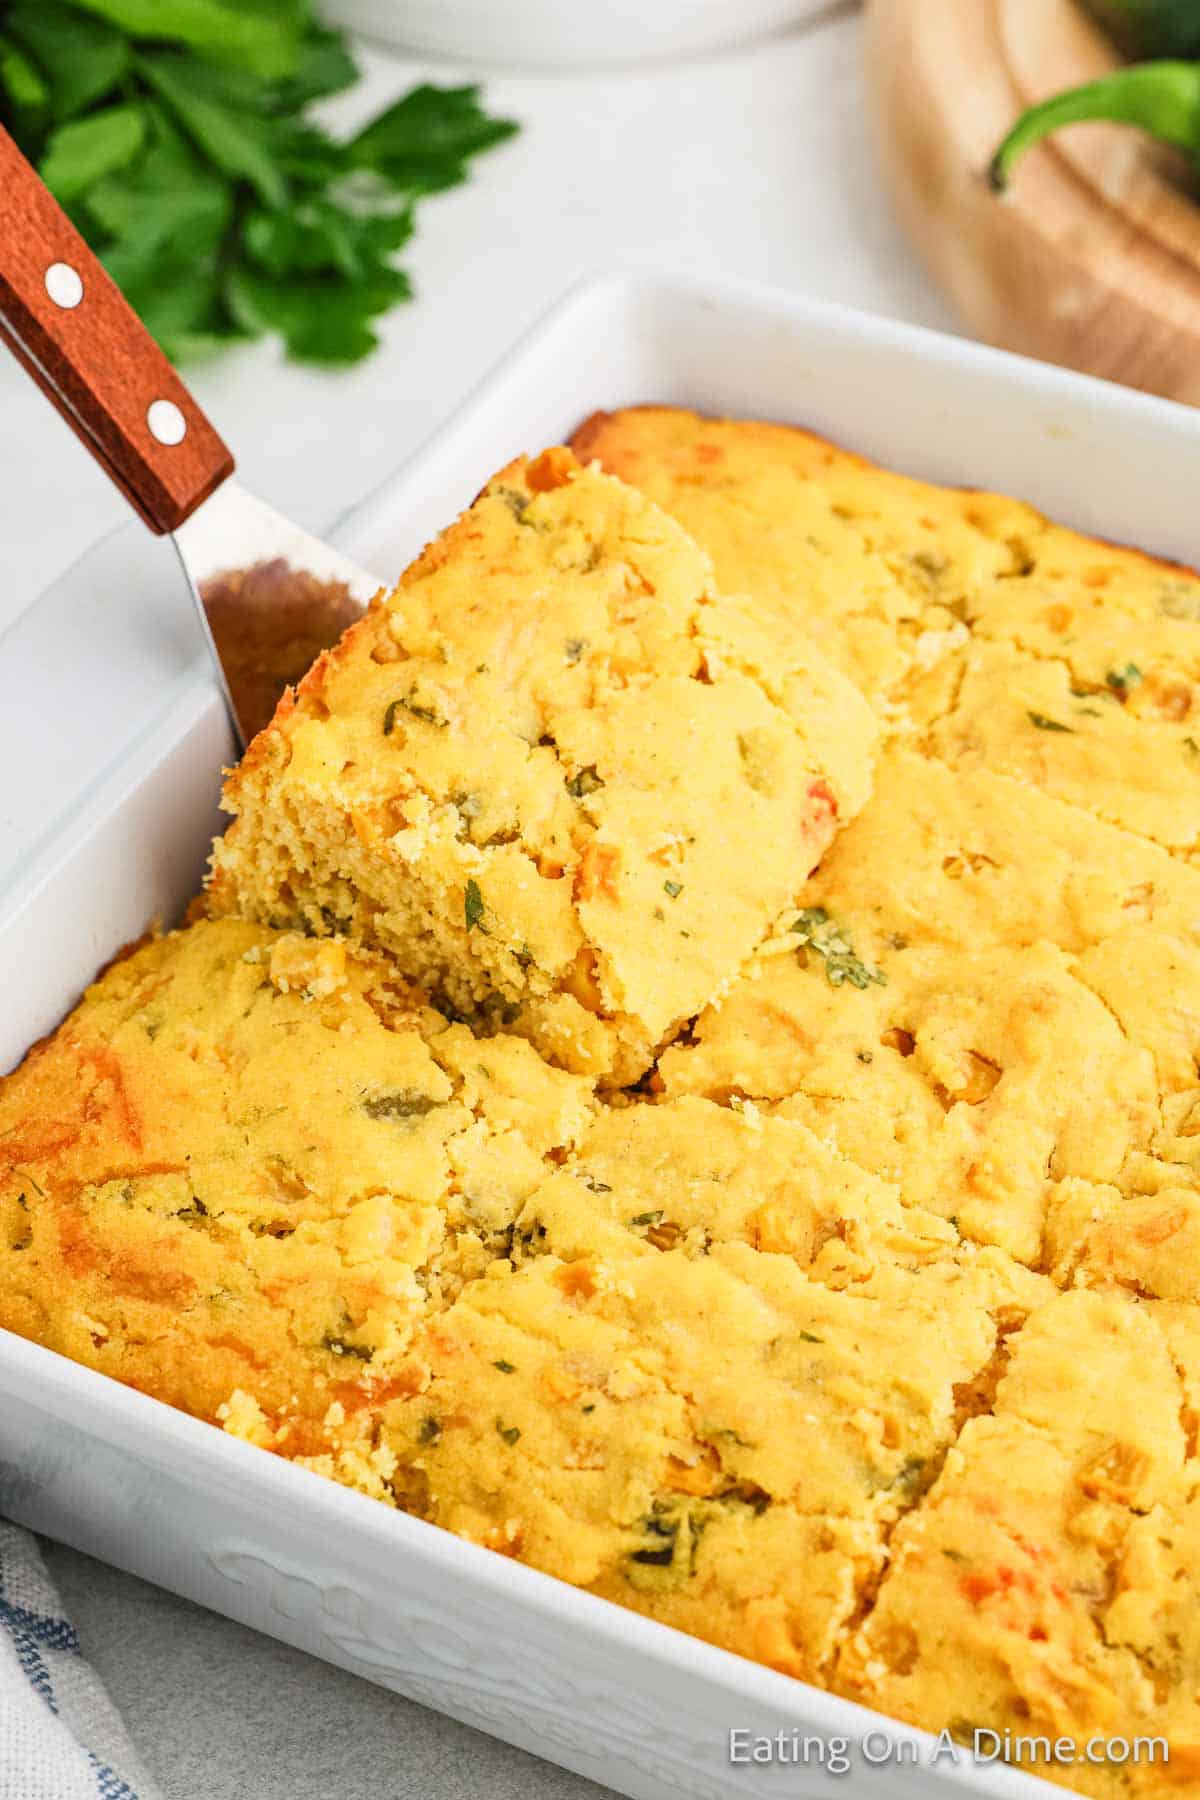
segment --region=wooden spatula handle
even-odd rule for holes
[[[232,456],[145,327],[10,137],[0,127],[0,334],[150,527],[160,534],[176,529],[233,470]]]

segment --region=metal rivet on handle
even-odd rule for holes
[[[47,293],[55,305],[65,310],[72,310],[79,306],[84,296],[83,280],[77,270],[70,265],[62,262],[56,262],[47,269],[44,280]]]
[[[179,408],[172,402],[160,399],[151,403],[147,413],[147,423],[152,435],[161,444],[171,447],[181,444],[187,433],[187,422]]]

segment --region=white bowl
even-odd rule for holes
[[[1051,1800],[1062,1793],[1015,1769],[930,1764],[930,1738],[572,1588],[303,1470],[0,1330],[0,1513],[642,1800],[776,1800],[831,1791],[822,1772],[728,1761],[729,1729],[848,1739],[852,1790],[880,1800],[931,1800],[954,1793]],[[1177,558],[1194,555],[1194,521],[1186,497],[1200,491],[1200,412],[962,341],[768,290],[637,278],[592,283],[558,307],[412,463],[359,508],[336,535],[344,550],[383,575],[398,571],[513,454],[561,440],[593,409],[650,401],[799,422],[917,476],[1017,492],[1073,526]],[[194,890],[213,823],[220,762],[232,751],[220,698],[174,570],[131,525],[92,554],[1,641],[0,767],[21,773],[0,809],[0,1070],[62,1016],[97,966],[157,914],[173,919]],[[872,1729],[903,1750],[871,1766]]]
[[[781,29],[829,9],[830,0],[325,0],[325,15],[350,27],[409,51],[506,66],[574,67],[634,62],[648,58],[681,56],[728,46]]]

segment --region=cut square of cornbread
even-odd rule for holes
[[[824,961],[804,946],[758,961],[721,1004],[702,1015],[691,1047],[673,1047],[662,1058],[661,1073],[669,1094],[743,1095],[777,1104],[786,1115],[803,1121],[843,1154],[897,1186],[909,1203],[940,1213],[977,1241],[1000,1245],[1022,1261],[1037,1261],[1051,1179],[1073,1174],[1103,1182],[1117,1179],[1131,1150],[1148,1148],[1159,1119],[1151,1055],[1129,1044],[1101,1001],[1075,978],[1062,954],[1045,943],[1017,952],[1001,946],[975,951],[907,948],[881,963],[882,982],[831,987]]]
[[[777,935],[759,949],[735,982],[660,1059],[659,1077],[668,1094],[749,1099],[801,1120],[844,1155],[899,1188],[905,1201],[955,1220],[966,1234],[1036,1261],[1052,1184],[1070,1177],[1101,1183],[1122,1182],[1130,1155],[1153,1151],[1162,1130],[1162,1096],[1196,1085],[1190,1050],[1200,1032],[1193,1010],[1200,910],[1200,878],[1163,851],[999,776],[954,773],[894,745],[880,756],[876,794],[835,844]]]
[[[1164,709],[1175,717],[1190,711],[1195,699],[1190,691],[1200,671],[1200,572],[1140,551],[1083,535],[1045,520],[1022,570],[975,583],[965,615],[975,640],[990,640],[1041,658],[1065,663],[1079,687],[1111,695],[1151,712]]]
[[[999,1338],[1049,1295],[1049,1284],[993,1250],[975,1251],[933,1218],[907,1217],[881,1186],[843,1167],[802,1128],[686,1101],[677,1106],[639,1106],[602,1116],[569,1161],[529,1197],[514,1234],[513,1256],[473,1283],[413,1342],[411,1393],[385,1405],[383,1437],[404,1471],[411,1503],[429,1519],[654,1617],[805,1678],[821,1678],[885,1563],[887,1532],[930,1481],[965,1417],[987,1401]]]
[[[912,1268],[956,1254],[960,1242],[952,1226],[932,1212],[901,1204],[895,1186],[838,1155],[802,1123],[762,1113],[751,1104],[726,1106],[686,1094],[675,1100],[603,1111],[567,1167],[540,1187],[535,1204],[539,1228],[560,1256],[615,1255],[681,1246],[699,1253],[715,1243],[739,1243],[791,1259],[810,1276],[832,1287],[846,1287],[893,1263]]]
[[[1130,1192],[1113,1185],[1067,1180],[1055,1186],[1047,1212],[1043,1263],[1059,1287],[1117,1285],[1155,1299],[1200,1303],[1200,1189],[1192,1172],[1141,1158],[1126,1171]]]
[[[318,1438],[329,1405],[361,1407],[389,1387],[419,1318],[503,1252],[520,1205],[585,1127],[594,1107],[588,1081],[544,1065],[523,1039],[496,1037],[483,1045],[389,982],[386,971],[336,945],[235,921],[213,921],[151,942],[107,971],[64,1024],[0,1085],[0,1324],[211,1421],[236,1393],[241,1417],[266,1418],[286,1407],[304,1420],[307,1438]]]
[[[1181,670],[1141,669],[1131,661],[1112,671],[1112,684],[1084,685],[1065,661],[1028,655],[1007,645],[983,640],[948,657],[938,675],[953,686],[953,695],[934,694],[931,719],[924,719],[924,697],[916,695],[912,710],[923,747],[958,770],[984,769],[1016,778],[1130,832],[1156,842],[1183,859],[1197,856],[1200,846],[1200,690]]]
[[[992,942],[1017,949],[1044,939],[1072,956],[1083,956],[1135,930],[1151,929],[1171,942],[1200,943],[1200,872],[1149,841],[981,764],[958,768],[921,756],[903,738],[888,743],[877,759],[871,800],[828,851],[805,896],[835,911],[864,959],[877,962],[895,953],[897,937],[909,945],[973,949]],[[1157,992],[1146,1001],[1167,1001],[1163,1016],[1171,1014],[1170,993]],[[1174,988],[1164,969],[1149,986]]]
[[[785,425],[707,417],[682,409],[648,406],[594,414],[571,439],[575,451],[636,486],[681,522],[712,557],[722,590],[751,592],[774,619],[801,625],[884,712],[912,673],[925,670],[968,635],[963,621],[974,593],[1025,564],[1029,543],[1044,523],[1030,507],[1002,497],[933,486],[887,471],[808,432]]]
[[[705,417],[682,409],[648,406],[595,414],[571,439],[576,451],[635,485],[680,521],[712,556],[723,589],[754,591],[761,607],[805,626],[889,719],[908,703],[914,685],[927,709],[931,692],[952,692],[960,674],[951,652],[988,641],[1033,660],[1056,662],[1078,692],[1066,695],[1109,713],[1106,700],[1147,721],[1179,726],[1181,743],[1200,716],[1200,576],[1197,571],[1072,531],[1007,496],[929,484],[880,467],[808,432],[775,423]],[[1141,754],[1156,751],[1165,785],[1176,772],[1193,813],[1200,767],[1179,766],[1169,733],[1141,738]],[[1153,803],[1140,819],[1135,808],[1128,823],[1174,845],[1180,841]],[[1144,771],[1129,770],[1135,788],[1146,783]],[[982,696],[978,715],[984,724],[990,696]],[[1033,759],[1017,772],[1036,773]]]
[[[556,450],[508,467],[283,703],[227,784],[225,803],[237,819],[214,853],[210,908],[319,934],[341,934],[383,953],[461,1015],[512,1023],[559,1063],[626,1082],[642,1074],[658,1044],[726,984],[817,861],[837,826],[866,800],[876,727],[862,697],[795,628],[765,627],[752,602],[717,598],[708,559],[679,527],[634,490]]]
[[[1191,1790],[1200,1764],[1200,1715],[1195,1696],[1195,1584],[1200,1571],[1199,1467],[1186,1425],[1194,1378],[1184,1363],[1196,1329],[1178,1321],[1196,1310],[1141,1304],[1126,1293],[1058,1295],[1009,1339],[1011,1362],[997,1389],[994,1415],[969,1421],[935,1485],[895,1532],[890,1566],[871,1611],[840,1657],[836,1683],[857,1700],[969,1742],[977,1729],[1032,1741],[1159,1735],[1169,1740],[1169,1763],[1039,1758],[1026,1768],[1098,1796]]]

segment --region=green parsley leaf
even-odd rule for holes
[[[195,358],[226,346],[232,336],[222,323],[221,279],[214,270],[201,267],[172,266],[168,277],[160,263],[144,274],[124,278],[122,284],[158,342],[172,351]],[[114,276],[122,269],[122,258],[117,254],[108,260]]]
[[[141,56],[137,65],[205,156],[229,177],[249,183],[264,203],[281,207],[289,203],[289,186],[272,153],[270,121],[240,105],[236,93],[227,91],[225,79],[195,58],[173,52],[160,52]]]
[[[148,326],[170,354],[199,354],[202,348],[223,345],[239,334],[225,310],[220,254],[233,217],[234,191],[227,179],[206,164],[164,113],[151,103],[149,114],[153,142],[134,168],[106,178],[88,190],[81,204],[83,217],[107,238],[104,263]]]
[[[864,963],[854,951],[848,935],[830,917],[824,907],[812,907],[801,911],[790,930],[800,938],[801,946],[812,950],[823,958],[827,980],[835,987],[847,983],[861,990],[872,984],[886,985],[886,974]]]
[[[359,360],[377,346],[378,338],[370,328],[372,320],[412,293],[406,274],[396,269],[380,270],[365,281],[355,282],[332,276],[315,276],[304,280],[271,278],[243,263],[231,272],[225,293],[233,316],[251,334],[273,329],[283,337],[290,355],[298,360],[328,364],[348,364]],[[421,716],[411,705],[405,709]],[[430,717],[430,723],[445,723]]]
[[[342,36],[338,32],[314,26],[299,48],[294,68],[276,90],[276,102],[286,111],[299,111],[315,100],[341,92],[355,85],[358,79],[358,70]]]
[[[183,359],[268,333],[281,336],[290,357],[331,366],[355,363],[377,347],[377,319],[412,295],[411,283],[394,259],[413,237],[415,201],[465,179],[472,159],[517,130],[483,111],[478,88],[421,85],[390,105],[353,138],[340,140],[305,116],[311,103],[352,86],[360,76],[344,34],[313,19],[314,0],[0,0],[0,119],[61,198],[93,248],[171,356]]]
[[[225,4],[225,0],[68,0],[71,7],[112,24],[131,39],[176,42],[220,62],[243,68],[262,79],[282,78],[294,71],[297,59],[297,25],[276,7],[262,8],[245,2]]]
[[[669,897],[676,898],[682,893],[684,884],[670,879],[666,879],[663,884],[664,890]]]
[[[1123,699],[1132,688],[1143,680],[1142,672],[1136,664],[1129,662],[1122,668],[1108,671],[1105,678],[1106,684]]]
[[[252,209],[245,221],[245,246],[249,258],[272,277],[336,272],[350,282],[362,282],[372,275],[393,275],[384,259],[407,243],[414,229],[411,208],[375,216],[362,216],[322,196],[305,199],[286,211]]]
[[[500,1420],[496,1420],[496,1426],[497,1432],[505,1442],[511,1446],[516,1444],[522,1435],[519,1427],[503,1425]]]
[[[469,931],[480,925],[484,915],[485,908],[480,888],[474,878],[467,880],[464,898],[464,909],[465,927]]]
[[[129,164],[141,149],[145,136],[145,118],[140,108],[132,105],[116,105],[92,114],[85,119],[60,126],[52,134],[38,170],[42,178],[60,202],[68,204],[79,198],[94,182]]]
[[[511,138],[517,128],[512,122],[489,118],[480,107],[478,86],[442,89],[422,83],[374,120],[351,143],[348,150],[355,166],[378,173],[399,190],[414,196],[442,191],[465,180],[468,159]]]
[[[0,91],[7,95],[13,107],[19,110],[43,110],[50,104],[51,90],[34,62],[20,45],[6,38],[0,37]]]
[[[1045,731],[1072,734],[1073,728],[1041,713],[1030,710],[1027,715],[1030,721],[1036,728]]]
[[[502,1373],[511,1374],[516,1372],[515,1365],[504,1359],[498,1359],[494,1361],[493,1366]]]
[[[55,4],[53,0],[19,0],[4,13],[5,32],[20,41],[39,66],[49,90],[49,99],[56,120],[72,117],[112,92],[129,72],[133,58],[129,40],[109,24],[79,14],[68,5]]]

